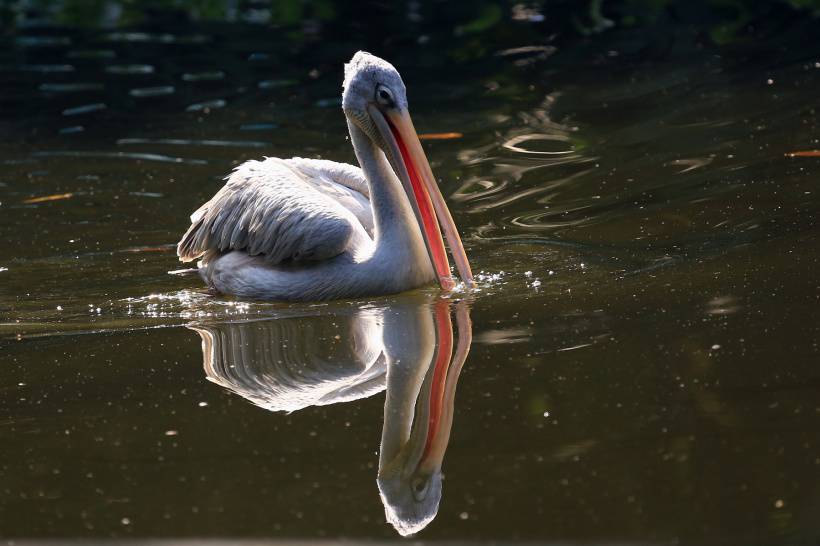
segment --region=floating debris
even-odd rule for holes
[[[75,125],[77,126],[72,126],[61,128],[58,132],[63,135],[70,134],[74,134],[79,133],[84,131],[84,127],[80,125]]]
[[[173,94],[176,89],[172,86],[157,86],[155,87],[136,88],[129,91],[129,95],[139,98],[144,98],[160,96],[165,96]]]
[[[191,112],[195,112],[202,111],[206,112],[212,109],[217,109],[226,106],[226,101],[222,99],[216,99],[214,100],[206,101],[189,105],[186,109],[186,111]]]
[[[806,151],[797,151],[784,154],[787,157],[820,157],[820,150],[808,150]]]
[[[419,134],[418,137],[421,140],[443,140],[458,139],[463,137],[463,134],[458,132],[447,132],[443,133],[427,133]]]
[[[75,194],[71,192],[60,194],[55,194],[44,196],[30,198],[23,201],[24,204],[33,204],[47,202],[68,199],[74,196]]]
[[[85,114],[103,110],[107,108],[106,104],[102,103],[94,103],[71,108],[65,109],[61,112],[64,116],[68,116]]]
[[[255,61],[263,61],[268,60],[270,59],[270,55],[266,53],[257,52],[255,53],[251,53],[248,57],[248,61],[254,62]]]

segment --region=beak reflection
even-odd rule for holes
[[[387,519],[402,536],[418,533],[436,517],[442,493],[442,466],[453,422],[456,386],[461,369],[468,355],[472,337],[469,310],[466,302],[416,300],[403,300],[384,308],[346,309],[314,316],[300,316],[250,322],[191,325],[202,339],[203,363],[207,379],[267,410],[292,412],[311,406],[329,405],[366,398],[386,390],[377,479],[377,485]]]

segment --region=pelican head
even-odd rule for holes
[[[451,289],[453,284],[442,234],[442,230],[451,250],[458,272],[465,284],[472,287],[473,277],[457,229],[434,177],[409,114],[406,88],[397,70],[388,62],[368,53],[360,51],[345,66],[343,109],[350,124],[355,125],[384,153],[392,169],[402,185],[412,207],[426,244],[428,252],[442,288]]]
[[[414,534],[425,528],[436,516],[442,495],[442,463],[449,439],[452,417],[452,405],[457,374],[439,377],[441,398],[435,394],[433,384],[436,374],[435,365],[426,375],[417,398],[412,426],[409,436],[392,457],[381,463],[377,478],[377,484],[385,509],[386,518],[403,537]],[[392,433],[395,415],[385,414],[385,431],[389,425]],[[385,444],[383,435],[382,456],[387,453]],[[444,364],[449,363],[450,354],[447,355]]]
[[[412,535],[422,530],[436,517],[442,495],[442,476],[440,466],[434,469],[417,467],[408,475],[403,475],[402,468],[391,465],[380,472],[377,478],[377,485],[385,508],[386,520],[403,536]]]
[[[436,350],[434,358],[427,365],[420,377],[421,368],[399,360],[390,360],[388,372],[388,397],[386,404],[377,483],[387,519],[402,536],[418,533],[436,517],[442,494],[442,464],[449,440],[453,419],[456,383],[471,342],[470,325],[466,307],[458,308],[456,316],[459,327],[459,344],[452,356],[453,331],[447,304],[442,300],[435,305]],[[413,402],[411,415],[408,403]]]

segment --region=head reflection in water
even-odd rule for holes
[[[441,469],[451,430],[457,379],[471,346],[471,326],[467,304],[438,300],[434,302],[405,300],[385,308],[345,309],[336,313],[261,321],[192,326],[202,337],[204,366],[208,379],[271,411],[295,411],[313,405],[326,405],[369,397],[386,388],[384,415],[377,482],[387,519],[401,535],[414,534],[426,527],[436,516],[441,496]],[[458,336],[454,336],[453,316]]]

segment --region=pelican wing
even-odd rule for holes
[[[318,261],[331,258],[345,251],[357,230],[371,235],[373,223],[366,181],[360,169],[352,166],[328,161],[297,158],[286,160],[268,158],[263,161],[248,161],[239,166],[229,177],[223,188],[191,216],[191,225],[177,246],[179,258],[187,262],[198,258],[209,251],[226,252],[232,250],[242,250],[251,255],[260,255],[273,265],[286,261]]]
[[[366,398],[384,390],[387,371],[383,348],[381,314],[372,310],[351,309],[328,315],[281,317],[272,320],[207,324],[188,326],[201,335],[204,367],[208,379],[236,393],[257,405],[272,411],[295,411],[311,406],[326,405]]]

